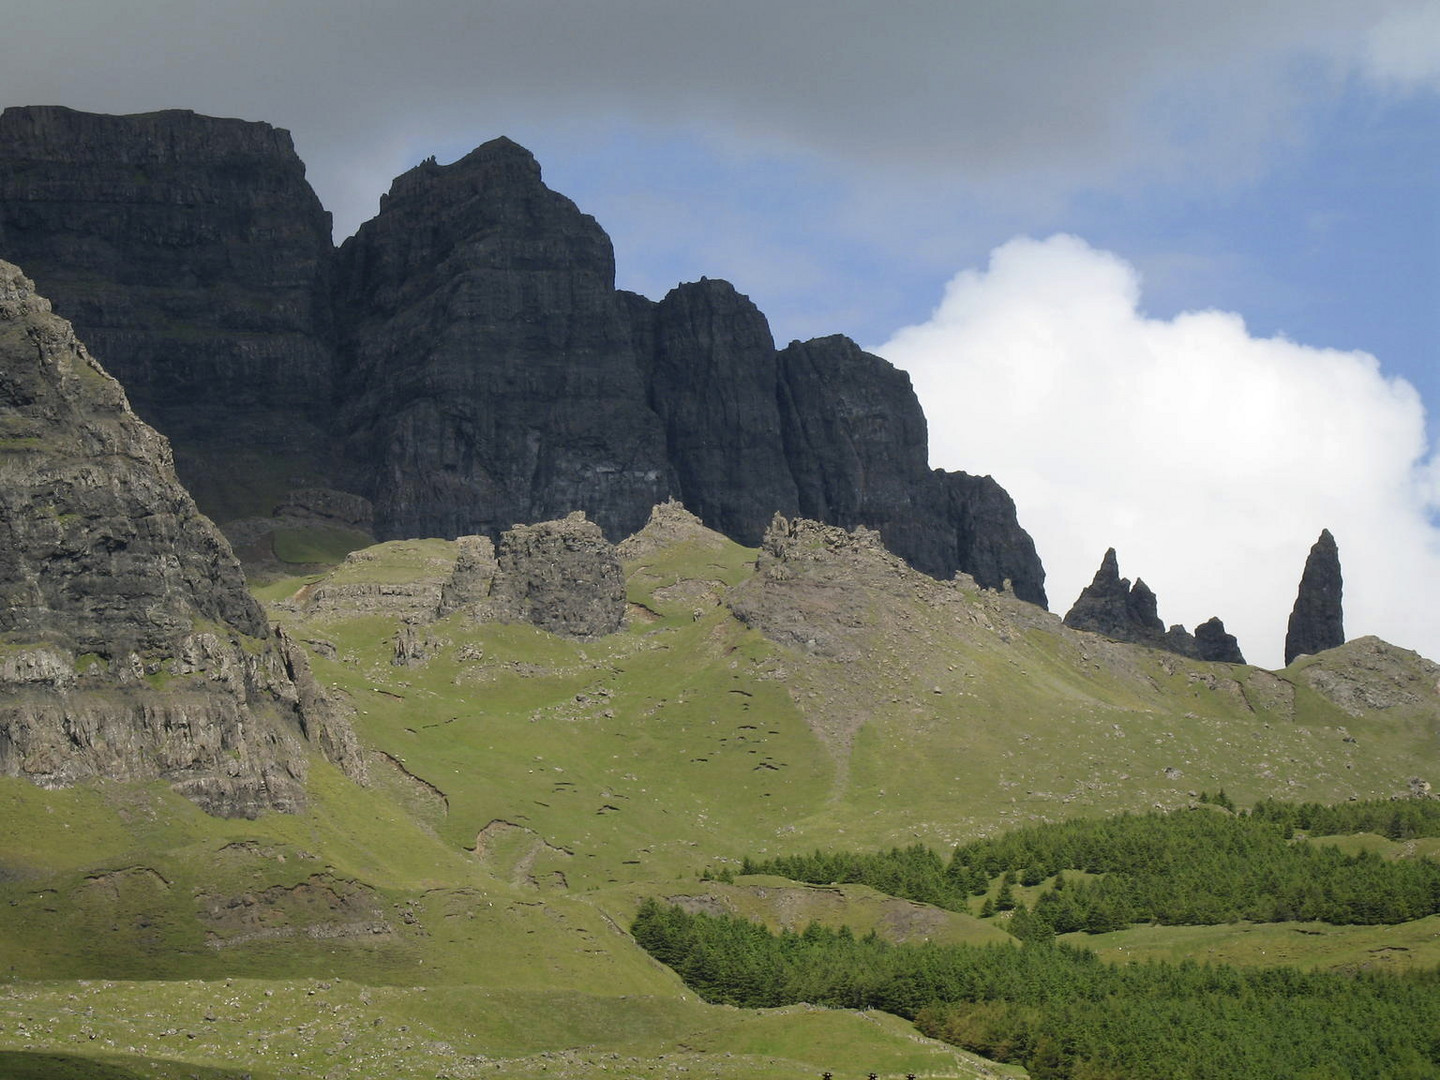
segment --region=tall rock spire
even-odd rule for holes
[[[1342,601],[1342,577],[1337,545],[1328,529],[1324,529],[1308,555],[1300,583],[1297,598],[1289,620],[1284,656],[1287,667],[1298,656],[1317,653],[1344,644]]]

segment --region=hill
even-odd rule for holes
[[[670,504],[621,547],[629,614],[620,632],[589,640],[435,611],[461,547],[451,540],[395,541],[359,552],[327,574],[273,583],[259,590],[271,613],[308,651],[316,678],[344,705],[368,759],[368,788],[315,758],[304,811],[245,820],[214,819],[161,785],[97,782],[56,791],[1,781],[0,897],[14,914],[0,929],[10,982],[0,988],[0,1051],[16,1069],[42,1051],[157,1077],[180,1061],[234,1076],[583,1076],[605,1068],[629,1075],[771,1078],[846,1071],[962,1077],[994,1074],[995,1068],[881,1015],[795,1007],[751,1012],[704,1004],[633,944],[624,927],[648,896],[799,929],[813,918],[903,940],[1006,941],[994,922],[887,898],[860,887],[803,886],[768,878],[702,881],[750,856],[924,842],[939,849],[1027,822],[1194,803],[1199,791],[1223,788],[1236,801],[1407,797],[1428,766],[1440,716],[1436,665],[1370,638],[1303,660],[1281,672],[1198,661],[1100,639],[1009,595],[917,574],[866,532],[777,519],[759,550],[740,547]],[[1179,927],[1162,940],[1117,936],[1113,946],[1205,955],[1214,937],[1187,943]],[[1361,940],[1337,933],[1333,963],[1352,963]]]

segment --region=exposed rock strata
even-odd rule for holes
[[[396,179],[379,212],[333,257],[327,217],[307,185],[287,134],[264,125],[174,112],[115,118],[45,108],[7,110],[0,122],[0,254],[32,266],[132,390],[139,409],[174,439],[183,474],[251,559],[264,560],[273,529],[319,526],[373,531],[379,537],[499,535],[513,523],[551,520],[581,509],[613,540],[635,532],[656,503],[679,497],[709,525],[746,544],[757,544],[774,512],[876,529],[900,556],[938,578],[965,571],[983,585],[1044,605],[1043,569],[1006,493],[990,478],[929,470],[925,419],[905,374],[839,336],[775,349],[765,317],[727,282],[709,280],[679,286],[658,303],[614,289],[614,251],[599,224],[543,184],[535,158],[511,141],[496,138],[450,166],[425,162]]]
[[[305,617],[346,617],[363,614],[397,616],[405,622],[395,639],[395,663],[422,663],[435,649],[417,628],[457,612],[481,622],[524,622],[563,636],[587,638],[609,634],[620,628],[626,611],[625,582],[616,551],[596,524],[577,511],[565,518],[506,530],[497,549],[487,536],[464,536],[455,541],[394,541],[352,553],[325,578],[297,594],[285,606]]]
[[[298,649],[283,637],[274,638],[224,540],[176,481],[167,442],[131,412],[124,394],[17,268],[0,262],[0,656],[0,772],[59,787],[96,775],[128,779],[162,778],[213,814],[250,817],[266,809],[294,810],[303,805],[307,742],[354,771],[360,767],[353,735],[322,698]]]
[[[1345,643],[1342,603],[1343,583],[1337,545],[1329,529],[1324,529],[1310,551],[1305,564],[1296,599],[1288,624],[1284,655],[1287,666],[1301,655],[1312,654],[1336,647]]]
[[[1166,628],[1158,614],[1158,602],[1154,593],[1140,578],[1132,583],[1120,576],[1115,549],[1109,548],[1091,583],[1083,590],[1064,618],[1064,623],[1073,628],[1101,634],[1114,640],[1165,650],[1194,659],[1233,663],[1245,663],[1236,639],[1225,631],[1223,622],[1216,616],[1198,626],[1193,636],[1179,623]]]
[[[395,180],[379,211],[340,249],[340,311],[345,328],[340,411],[347,455],[374,484],[371,496],[380,537],[497,535],[514,523],[553,519],[580,508],[614,537],[633,532],[670,489],[664,437],[635,363],[625,312],[614,288],[614,261],[609,239],[595,221],[541,182],[539,167],[530,153],[507,139],[493,140],[448,167],[429,160]]]
[[[1245,661],[1234,635],[1227,633],[1223,623],[1218,617],[1213,617],[1195,627],[1194,638],[1197,658],[1208,661],[1241,664]]]
[[[1346,643],[1300,669],[1298,679],[1352,715],[1358,717],[1374,710],[1397,711],[1434,709],[1440,702],[1440,665],[1409,650],[1401,649],[1373,636],[1366,636]]]

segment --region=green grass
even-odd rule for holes
[[[1108,960],[1138,962],[1154,959],[1175,961],[1187,959],[1244,966],[1291,966],[1307,969],[1377,971],[1440,966],[1440,915],[1397,926],[1336,926],[1320,923],[1235,924],[1187,927],[1140,926],[1103,935],[1069,934],[1058,939],[1089,948]]]
[[[0,1054],[50,1053],[54,1069],[111,1067],[116,1077],[169,1077],[176,1061],[203,1077],[384,1077],[633,1075],[778,1080],[811,1074],[978,1076],[973,1060],[923,1039],[892,1017],[796,1008],[755,1013],[703,1005],[623,931],[642,899],[683,897],[780,927],[818,921],[905,940],[1007,941],[1002,923],[896,901],[859,886],[805,888],[779,879],[697,880],[701,870],[737,869],[742,856],[925,843],[939,848],[1031,821],[1187,804],[1190,791],[1225,789],[1237,802],[1389,796],[1433,759],[1434,715],[1392,710],[1354,717],[1282,677],[1112,647],[1060,631],[1058,620],[995,594],[942,597],[905,583],[856,585],[859,624],[840,628],[858,646],[849,660],[774,643],[730,615],[721,594],[751,578],[754,551],[701,535],[627,565],[632,617],[624,631],[593,642],[566,641],[525,626],[476,625],[461,613],[419,630],[434,652],[421,666],[393,665],[396,615],[299,617],[289,606],[271,611],[298,639],[327,642],[311,666],[349,713],[371,759],[372,785],[361,789],[321,762],[312,764],[307,812],[245,821],[213,820],[162,785],[90,784],[52,792],[0,778]],[[1302,965],[1328,967],[1439,963],[1430,919],[1404,928],[1136,928],[1092,941],[1106,956],[1197,956],[1261,962],[1282,949]],[[374,546],[325,575],[277,579],[256,592],[272,604],[307,586],[413,585],[445,579],[456,545],[420,539]],[[1351,841],[1406,858],[1436,849],[1370,838]],[[331,540],[289,551],[305,563]]]
[[[285,563],[300,565],[333,565],[340,562],[352,551],[365,547],[373,543],[373,538],[361,531],[340,527],[318,526],[276,528],[272,535],[272,546],[276,558]]]

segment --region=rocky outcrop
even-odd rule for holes
[[[1106,551],[1090,585],[1084,588],[1064,618],[1064,623],[1072,628],[1091,631],[1116,640],[1148,644],[1158,647],[1165,633],[1165,626],[1158,616],[1156,597],[1141,579],[1132,585],[1129,579],[1120,577],[1115,549],[1111,548]]]
[[[428,160],[395,180],[379,211],[334,255],[328,219],[310,190],[286,133],[264,125],[171,112],[112,118],[41,107],[8,110],[0,120],[0,254],[32,266],[130,387],[140,411],[174,439],[182,474],[251,560],[273,560],[277,531],[338,528],[385,538],[484,535],[581,510],[614,540],[639,530],[653,505],[676,496],[712,527],[745,544],[757,544],[774,512],[874,530],[912,565],[943,579],[959,571],[1044,606],[1043,569],[1006,493],[989,478],[929,470],[925,419],[906,375],[841,336],[794,343],[777,353],[764,314],[726,282],[707,279],[679,286],[658,302],[614,289],[614,252],[601,226],[543,183],[534,156],[508,139],[495,139],[450,166]]]
[[[710,526],[749,546],[757,546],[774,512],[793,513],[799,501],[782,430],[779,366],[768,322],[750,300],[724,281],[704,279],[672,289],[653,309],[652,353],[640,361],[648,373],[648,402],[664,425],[667,453],[678,498]]]
[[[620,629],[626,610],[625,579],[615,550],[595,523],[588,521],[582,512],[574,512],[563,519],[514,528],[504,533],[497,555],[497,567],[489,601],[499,620],[528,622],[544,630],[569,637],[585,638],[602,636]]]
[[[1298,679],[1353,716],[1360,717],[1374,710],[1383,710],[1396,720],[1402,714],[1431,715],[1440,702],[1440,665],[1410,650],[1401,649],[1373,636],[1366,636],[1333,648],[1299,670]]]
[[[1195,654],[1196,658],[1208,661],[1241,664],[1246,663],[1235,636],[1226,632],[1223,622],[1217,617],[1213,617],[1197,626],[1194,632]]]
[[[1310,551],[1303,570],[1296,601],[1288,622],[1284,656],[1287,667],[1299,656],[1321,652],[1344,644],[1342,599],[1343,583],[1337,545],[1329,529],[1324,529]]]
[[[179,110],[129,116],[94,115],[56,107],[7,108],[0,117],[0,257],[20,265],[124,386],[138,414],[172,440],[182,480],[228,514],[256,512],[254,503],[305,480],[305,474],[328,472],[328,418],[331,406],[330,269],[333,258],[330,218],[310,188],[288,133],[266,124],[202,116]]]
[[[132,413],[123,392],[15,266],[0,262],[0,658],[0,774],[26,777],[46,786],[63,786],[93,776],[133,779],[162,778],[213,814],[250,817],[265,809],[294,810],[303,805],[308,743],[355,772],[361,767],[353,736],[320,694],[299,651],[283,637],[274,638],[225,541],[177,483],[167,442]]]
[[[916,566],[936,576],[946,576],[946,567],[954,567],[974,578],[979,585],[991,589],[1003,589],[1008,583],[1016,597],[1044,608],[1048,606],[1044,587],[1045,571],[1030,536],[1020,525],[1013,500],[993,477],[937,470],[933,473],[944,495],[944,526],[934,531],[940,539],[940,561],[934,565],[922,558],[913,559]],[[948,543],[953,530],[954,544],[952,556]]]
[[[464,536],[457,539],[457,556],[452,574],[442,587],[436,615],[442,618],[456,611],[468,609],[477,616],[483,608],[488,614],[491,592],[499,568],[493,542],[486,536]]]
[[[341,565],[282,604],[304,619],[383,615],[403,620],[395,640],[395,663],[420,663],[436,650],[423,627],[457,612],[477,622],[525,622],[556,634],[578,638],[598,637],[619,630],[626,612],[625,583],[616,551],[595,523],[578,511],[562,519],[515,527],[504,532],[498,549],[487,536],[464,536],[455,541],[392,541],[351,553]]]
[[[671,547],[682,545],[703,551],[721,551],[726,543],[726,538],[719,533],[706,527],[702,521],[676,500],[669,500],[652,508],[649,518],[642,529],[621,541],[616,548],[617,557],[624,562],[638,561]]]
[[[1091,584],[1083,590],[1064,618],[1064,623],[1072,628],[1099,633],[1113,640],[1157,648],[1195,659],[1234,663],[1244,662],[1235,638],[1225,632],[1223,622],[1216,616],[1199,625],[1193,637],[1182,625],[1173,625],[1167,629],[1158,615],[1158,603],[1155,594],[1140,578],[1132,583],[1120,576],[1115,548],[1109,548],[1106,552]]]

